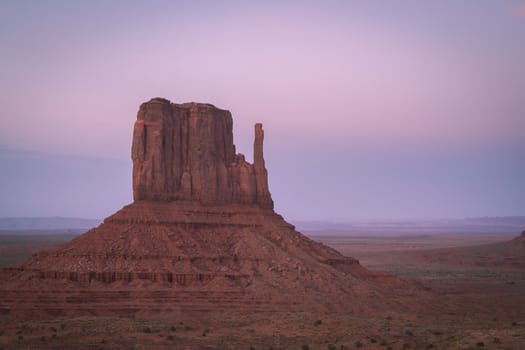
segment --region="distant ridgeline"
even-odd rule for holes
[[[399,233],[418,234],[442,232],[455,233],[504,233],[515,234],[521,232],[525,229],[525,216],[510,216],[506,217],[493,217],[471,218],[451,220],[401,220],[397,221],[367,220],[343,222],[329,221],[294,221],[295,226],[302,231],[351,233]],[[57,217],[9,217],[0,219],[0,230],[64,230],[71,229],[80,230],[93,228],[102,223],[101,219]]]
[[[322,232],[344,234],[373,233],[384,234],[382,233],[403,234],[450,233],[481,234],[517,234],[525,229],[525,216],[509,216],[507,217],[489,217],[441,220],[367,220],[343,222],[317,221],[295,221],[293,222],[298,229],[305,232],[316,232],[317,235]]]
[[[59,217],[13,217],[11,218],[0,218],[0,230],[61,230],[74,229],[76,230],[89,229],[97,226],[103,221],[99,219],[73,218]]]

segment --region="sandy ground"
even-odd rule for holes
[[[419,284],[425,292],[419,296],[398,298],[399,307],[372,313],[367,312],[351,314],[298,312],[264,314],[211,313],[204,315],[150,313],[132,317],[105,317],[55,318],[36,320],[17,319],[16,315],[0,316],[0,349],[258,349],[521,349],[525,348],[525,270],[519,267],[485,264],[481,266],[476,265],[477,258],[506,251],[492,249],[488,255],[485,245],[508,241],[511,237],[505,236],[441,234],[437,235],[374,237],[311,235],[317,240],[333,247],[347,255],[358,258],[364,266],[373,270],[383,270]],[[450,255],[445,253],[458,247],[468,247]],[[471,258],[457,260],[461,253]],[[452,256],[451,261],[434,257]]]

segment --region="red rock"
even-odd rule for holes
[[[232,130],[233,122],[229,111],[219,109],[212,105],[195,103],[175,104],[163,99],[157,98],[141,105],[134,128],[132,152],[133,168],[133,191],[135,200],[162,200],[169,201],[176,200],[195,201],[205,204],[221,204],[236,203],[247,204],[256,203],[265,208],[273,208],[273,203],[268,188],[267,171],[264,164],[263,153],[263,133],[261,124],[256,124],[254,148],[254,165],[247,163],[242,155],[236,155]]]
[[[255,124],[254,164],[247,163],[242,154],[234,154],[231,113],[211,105],[194,103],[176,104],[157,98],[141,105],[135,124],[132,149],[134,202],[104,220],[103,224],[52,251],[39,253],[17,267],[0,272],[0,288],[1,312],[37,317],[41,315],[61,315],[108,314],[127,315],[153,309],[174,308],[187,311],[234,310],[242,312],[282,310],[349,310],[364,309],[358,299],[383,293],[385,280],[389,283],[388,293],[399,284],[401,289],[408,287],[397,279],[367,271],[357,261],[304,236],[273,211],[273,203],[268,187],[268,176],[263,155],[264,132],[261,124]],[[29,292],[39,290],[38,297]]]

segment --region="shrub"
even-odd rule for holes
[[[355,347],[358,348],[359,348],[363,347],[363,343],[360,341],[356,341],[355,343]]]
[[[143,332],[146,333],[151,333],[152,331],[150,327],[147,327],[143,329]]]
[[[501,342],[500,338],[496,337],[493,339],[493,343],[496,344],[500,344]]]
[[[406,330],[405,333],[406,336],[413,336],[413,332],[410,330]]]
[[[322,324],[322,320],[317,320],[314,322],[314,326],[318,326]]]
[[[309,345],[305,344],[306,345],[302,345],[301,350],[310,350]]]
[[[480,347],[484,347],[485,346],[484,342],[479,342],[475,344],[477,345],[475,346]]]
[[[332,344],[329,344],[327,347],[328,350],[337,350],[336,346]]]
[[[175,326],[171,326],[170,330],[172,331],[176,331],[176,327]]]

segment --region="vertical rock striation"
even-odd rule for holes
[[[134,200],[193,201],[205,204],[257,204],[263,208],[273,208],[273,203],[268,187],[268,178],[263,156],[263,134],[262,124],[256,124],[255,129],[254,156],[254,164],[248,163],[242,154],[236,154],[233,142],[232,117],[229,111],[219,109],[212,105],[196,103],[175,104],[165,99],[155,98],[141,105],[134,128],[132,148],[133,172],[133,188]]]

